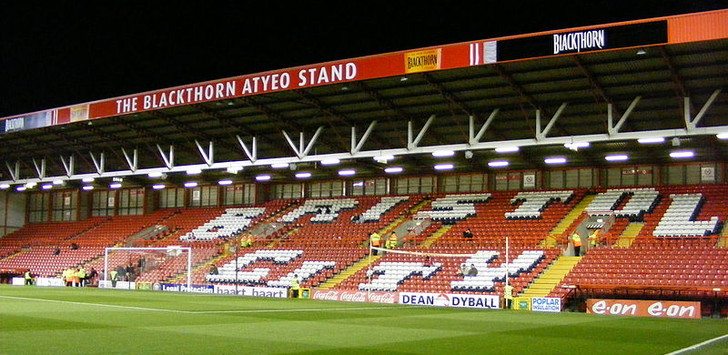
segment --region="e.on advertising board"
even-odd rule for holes
[[[613,315],[643,316],[652,317],[681,318],[701,318],[701,313],[700,302],[675,301],[655,300],[626,300],[604,299],[587,299],[587,313]]]

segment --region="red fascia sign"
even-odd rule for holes
[[[587,299],[587,313],[610,315],[644,316],[651,317],[678,318],[701,318],[701,307],[700,302],[676,301],[654,300],[627,300],[605,299]]]
[[[721,10],[712,12],[571,29],[425,48],[297,67],[235,77],[159,90],[4,118],[0,118],[0,134],[4,133],[122,115],[262,94],[389,77],[396,77],[414,73],[452,69],[496,63],[624,48],[724,38],[728,35],[728,29],[714,25],[724,23],[728,18],[728,11]]]

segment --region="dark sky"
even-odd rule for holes
[[[144,1],[97,5],[78,5],[74,2],[48,2],[41,5],[18,5],[4,0],[0,6],[0,117],[180,85],[264,71],[416,48],[556,29],[726,8],[726,1],[704,1],[638,0],[621,6],[619,1],[588,0],[574,1],[434,1],[384,1],[288,2],[266,2],[286,5],[256,5],[251,1],[208,1],[193,5],[180,1]],[[14,1],[18,3],[39,3],[24,1]]]

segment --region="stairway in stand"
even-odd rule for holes
[[[336,287],[337,285],[356,273],[372,264],[376,263],[378,260],[382,258],[382,255],[373,255],[369,256],[366,256],[360,260],[330,279],[318,286],[317,288],[322,289],[331,289]]]
[[[625,229],[618,240],[614,244],[615,247],[619,247],[626,248],[631,246],[635,239],[639,234],[642,229],[646,224],[642,222],[631,222]]]
[[[428,248],[440,237],[449,231],[455,225],[443,225],[442,227],[435,232],[429,237],[424,240],[420,246],[420,248]]]
[[[545,297],[550,293],[552,289],[558,285],[582,258],[583,257],[565,256],[561,256],[552,263],[550,267],[535,280],[519,297]]]
[[[557,238],[564,235],[572,225],[582,214],[596,196],[597,195],[586,195],[553,229],[539,247],[544,248],[556,247],[557,243]]]

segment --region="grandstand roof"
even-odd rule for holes
[[[694,150],[698,161],[728,161],[728,147],[714,135],[728,130],[728,10],[715,11],[498,38],[397,52],[247,75],[126,96],[6,118],[0,121],[0,155],[4,159],[1,181],[16,183],[59,177],[144,175],[151,171],[181,172],[194,165],[203,169],[211,182],[225,175],[225,166],[238,165],[247,167],[238,177],[249,182],[257,173],[271,173],[274,181],[291,180],[292,170],[270,170],[271,163],[294,163],[297,171],[313,171],[315,178],[335,178],[337,170],[319,165],[323,158],[345,159],[339,167],[356,167],[359,176],[380,176],[386,166],[403,166],[407,174],[430,174],[435,162],[454,162],[456,172],[489,170],[487,161],[508,159],[510,169],[542,169],[546,157],[564,156],[568,159],[567,167],[615,165],[603,159],[606,154],[629,154],[629,161],[615,164],[649,164],[673,162],[668,153],[680,149]],[[657,145],[641,145],[636,138],[664,136],[667,142]],[[430,153],[444,148],[456,151],[455,158],[433,158]],[[496,154],[494,147],[520,145],[518,153]],[[590,142],[590,147],[567,149],[565,143]],[[387,165],[371,158],[382,155],[395,155]]]

